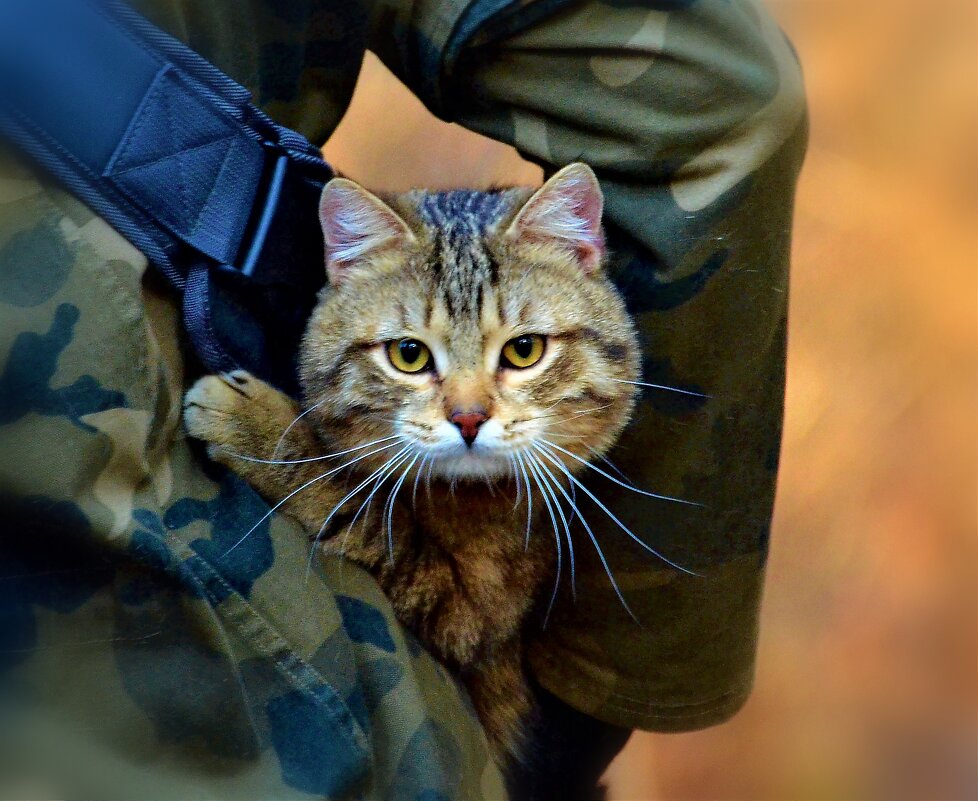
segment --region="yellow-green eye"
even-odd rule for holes
[[[517,337],[507,342],[502,349],[502,362],[504,366],[520,369],[527,368],[537,363],[543,355],[545,348],[545,336],[532,334]]]
[[[393,366],[399,370],[408,373],[417,373],[429,367],[431,360],[431,353],[427,346],[415,339],[406,338],[388,343],[387,348],[388,357]]]

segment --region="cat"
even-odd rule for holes
[[[640,355],[635,330],[622,298],[606,275],[601,190],[591,168],[578,162],[560,170],[537,190],[410,192],[381,199],[348,179],[335,178],[325,187],[320,205],[328,280],[309,322],[298,356],[303,405],[242,371],[200,379],[186,395],[184,413],[188,433],[206,442],[211,458],[235,470],[271,501],[280,502],[326,550],[361,564],[376,577],[401,621],[465,683],[498,763],[505,770],[519,760],[532,697],[524,665],[524,637],[550,603],[571,501],[571,477],[613,445],[632,414]]]

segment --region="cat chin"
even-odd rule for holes
[[[508,457],[500,453],[481,453],[469,451],[456,455],[441,455],[432,462],[432,476],[446,480],[486,481],[503,477],[512,474],[512,466]]]

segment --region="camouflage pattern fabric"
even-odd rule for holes
[[[90,211],[7,156],[0,163],[0,628],[0,797],[496,799],[504,794],[481,733],[455,683],[397,625],[377,586],[354,566],[309,559],[307,544],[292,521],[277,516],[241,481],[209,464],[180,431],[178,409],[188,370],[175,297],[147,270],[144,258]],[[762,10],[750,0],[583,1],[337,0],[141,0],[140,8],[249,88],[263,108],[312,139],[323,141],[340,120],[368,44],[437,114],[514,145],[549,169],[577,159],[593,164],[605,190],[613,273],[645,338],[644,380],[701,394],[649,389],[612,461],[637,486],[705,504],[682,506],[633,495],[596,475],[587,483],[620,518],[662,553],[700,575],[686,576],[655,560],[585,505],[640,627],[621,610],[595,555],[579,536],[578,601],[561,597],[550,626],[531,643],[532,666],[538,682],[577,709],[619,726],[678,731],[709,725],[732,715],[749,692],[780,437],[792,195],[805,141],[804,103],[798,68],[787,43]]]
[[[396,623],[381,590],[357,567],[310,559],[305,536],[289,518],[262,519],[269,507],[236,476],[207,464],[181,433],[181,401],[185,380],[174,299],[147,274],[145,259],[76,200],[31,178],[7,176],[0,182],[2,269],[0,288],[5,333],[0,391],[3,432],[0,483],[6,490],[0,554],[0,691],[6,716],[0,737],[0,798],[14,797],[4,778],[45,779],[31,796],[116,798],[121,786],[130,798],[500,798],[503,793],[477,722],[453,681]]]

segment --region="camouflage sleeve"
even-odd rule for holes
[[[307,538],[290,519],[269,515],[269,507],[235,475],[210,465],[181,432],[180,409],[185,383],[178,298],[157,280],[142,255],[78,201],[0,155],[0,798],[225,799],[500,799],[504,794],[480,727],[453,679],[401,629],[380,589],[361,569],[331,560],[311,560]]]
[[[371,0],[170,0],[126,0],[162,28],[183,41],[251,91],[255,103],[278,122],[301,132],[310,141],[323,144],[338,124],[349,103],[358,76],[365,49]]]
[[[563,596],[551,625],[537,636],[530,654],[540,683],[570,704],[612,724],[658,730],[685,730],[718,723],[742,706],[752,683],[759,605],[777,471],[783,402],[788,261],[793,193],[807,135],[800,69],[783,35],[754,0],[467,3],[391,3],[377,17],[373,41],[382,58],[437,114],[507,143],[548,169],[579,159],[595,166],[605,192],[612,275],[626,296],[644,340],[644,381],[674,389],[646,388],[634,421],[611,459],[630,483],[647,490],[702,504],[694,506],[640,496],[613,483],[617,470],[590,474],[588,484],[611,513],[666,559],[655,558],[632,542],[610,517],[588,500],[580,504],[639,624],[630,619],[616,598],[597,552],[581,529],[576,532],[579,554],[578,602]]]

